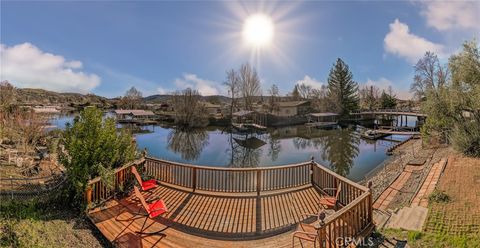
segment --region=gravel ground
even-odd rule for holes
[[[378,169],[369,175],[362,183],[366,186],[368,181],[372,181],[372,190],[373,198],[377,199],[384,190],[390,186],[403,171],[408,162],[415,158],[426,158],[426,163],[423,165],[424,169],[414,173],[411,176],[397,195],[390,205],[390,208],[394,208],[401,207],[405,205],[409,205],[410,200],[413,197],[426,176],[432,165],[448,155],[451,149],[446,147],[427,147],[422,144],[422,139],[412,139],[404,144],[396,148],[390,158],[383,163]]]

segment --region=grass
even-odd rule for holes
[[[435,233],[411,231],[395,229],[386,229],[381,232],[384,236],[392,240],[395,238],[401,240],[407,240],[409,245],[413,248],[418,247],[429,247],[448,248],[452,247],[459,248],[471,248],[480,247],[480,237],[473,236],[459,235],[452,235]]]
[[[101,247],[107,245],[103,240],[98,239],[89,222],[83,217],[79,216],[77,212],[63,208],[54,207],[42,203],[28,202],[26,203],[3,203],[0,206],[0,247]]]
[[[431,193],[428,197],[429,203],[447,203],[450,201],[450,197],[444,192],[443,191],[435,190],[435,191]]]

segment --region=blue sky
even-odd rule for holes
[[[472,2],[350,1],[323,2],[319,1],[301,2],[217,2],[213,1],[197,2],[92,2],[21,2],[1,1],[1,80],[8,80],[19,87],[44,88],[57,91],[90,92],[109,97],[121,96],[133,85],[147,95],[170,92],[187,87],[194,87],[204,94],[225,94],[225,89],[221,84],[225,79],[225,71],[232,68],[238,68],[242,63],[249,62],[257,67],[262,83],[264,95],[272,84],[277,84],[282,94],[288,93],[298,81],[317,87],[326,82],[329,70],[338,56],[348,63],[356,81],[362,84],[374,84],[384,89],[391,85],[400,97],[408,98],[408,89],[413,76],[413,64],[427,49],[436,52],[445,61],[448,56],[458,50],[463,41],[479,36],[480,2]],[[274,24],[274,36],[271,44],[256,50],[244,42],[242,35],[242,27],[248,16],[257,13],[262,13],[271,17]]]

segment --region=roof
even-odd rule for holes
[[[130,114],[136,116],[150,116],[155,115],[152,111],[146,110],[115,110],[114,112],[117,114]]]
[[[323,113],[310,113],[311,116],[318,117],[336,116],[338,116],[338,114],[336,113],[329,112],[325,112]]]
[[[243,116],[248,115],[252,113],[254,113],[254,111],[250,111],[242,110],[243,111],[239,111],[232,114],[234,116]]]
[[[302,105],[309,103],[308,101],[289,101],[285,102],[279,102],[277,103],[279,107],[294,107]]]

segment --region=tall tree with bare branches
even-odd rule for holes
[[[232,118],[232,115],[236,104],[236,100],[239,94],[241,89],[240,80],[238,73],[233,69],[232,69],[226,72],[226,81],[223,83],[226,87],[231,98],[230,114],[230,118]]]
[[[269,90],[268,89],[268,94],[269,92],[270,96],[268,99],[268,111],[271,113],[275,111],[278,111],[279,107],[278,104],[279,90],[277,85],[273,84]]]
[[[130,109],[133,109],[138,108],[140,103],[142,99],[142,92],[141,92],[134,87],[131,87],[125,94],[123,98],[122,96],[121,103],[122,107]]]
[[[415,73],[413,82],[411,86],[411,92],[414,93],[415,97],[421,100],[425,98],[428,90],[438,96],[438,92],[440,88],[444,87],[449,79],[449,71],[447,66],[441,64],[436,54],[432,52],[426,52],[424,56],[417,63],[414,68],[415,69]]]
[[[261,95],[261,86],[259,77],[255,68],[253,68],[250,64],[242,64],[239,70],[239,76],[241,87],[242,96],[244,100],[246,110],[253,110],[254,97]]]
[[[206,126],[208,123],[208,116],[205,109],[203,104],[201,102],[201,96],[198,91],[188,88],[182,91],[178,91],[174,93],[171,99],[173,107],[175,111],[175,123],[182,127],[187,128],[202,126]]]

